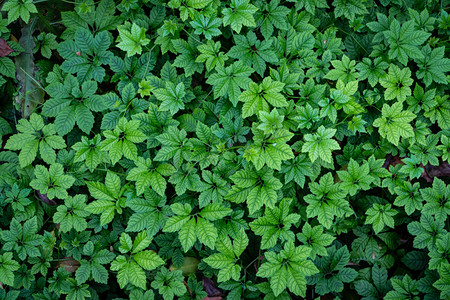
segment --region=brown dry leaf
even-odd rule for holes
[[[216,286],[213,281],[209,278],[205,277],[204,276],[202,281],[204,290],[208,295],[208,297],[219,297],[223,295],[221,290],[218,288]]]
[[[4,39],[0,38],[0,57],[4,57],[8,55],[12,52],[14,51]]]
[[[71,257],[65,257],[63,260],[59,261],[58,268],[60,267],[64,267],[66,271],[71,272],[69,273],[73,273],[80,267],[81,263],[75,260]]]
[[[36,189],[36,193],[41,201],[47,204],[53,206],[58,204],[53,200],[49,199],[46,194],[42,194],[37,190]]]
[[[428,182],[433,182],[435,176],[436,177],[443,177],[450,176],[450,164],[446,162],[442,162],[437,166],[433,166],[429,164],[426,165],[424,169],[426,170],[423,174],[422,172],[422,177]]]

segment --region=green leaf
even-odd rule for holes
[[[337,171],[339,177],[342,181],[341,185],[343,189],[348,190],[349,195],[353,196],[357,193],[359,189],[365,190],[369,190],[372,182],[372,178],[369,174],[369,164],[365,163],[361,165],[351,158],[348,167],[348,171]]]
[[[386,39],[388,43],[390,48],[388,54],[390,59],[396,59],[405,66],[407,63],[409,58],[416,59],[424,57],[422,53],[417,46],[423,44],[428,38],[432,34],[419,30],[414,30],[414,21],[408,21],[401,24],[398,20],[394,19],[390,24],[389,30],[383,32]]]
[[[41,165],[36,165],[34,172],[36,178],[30,182],[30,186],[34,188],[35,190],[39,190],[41,194],[46,194],[49,199],[59,198],[60,199],[64,199],[68,197],[68,193],[67,190],[72,186],[76,179],[69,175],[65,175],[63,165],[56,163],[49,166],[51,167],[48,169]]]
[[[319,183],[315,182],[309,183],[309,188],[312,193],[305,196],[304,199],[308,204],[306,211],[308,218],[318,217],[319,223],[328,229],[330,228],[333,223],[334,217],[343,217],[352,214],[352,210],[349,205],[348,201],[344,198],[347,192],[343,190],[340,184],[335,184],[331,173],[327,173],[320,178]]]
[[[248,89],[242,93],[239,97],[240,101],[244,102],[242,110],[242,117],[246,118],[262,111],[269,112],[269,104],[275,107],[283,107],[288,105],[286,100],[284,96],[280,93],[283,88],[284,84],[280,82],[274,81],[269,77],[266,77],[259,85],[253,82],[250,83]]]
[[[172,300],[176,296],[181,296],[186,293],[187,290],[185,285],[183,282],[183,276],[181,270],[170,271],[164,267],[162,267],[155,277],[151,284],[151,287],[158,290],[161,295],[163,296],[164,300]]]
[[[34,5],[32,0],[25,0],[21,1],[17,0],[9,0],[8,2],[4,3],[1,10],[3,11],[7,11],[8,13],[8,23],[10,23],[16,20],[20,17],[25,23],[28,23],[30,18],[30,14],[33,13],[38,13],[36,6]]]
[[[106,139],[102,141],[101,150],[108,151],[110,157],[113,164],[117,163],[120,159],[124,156],[129,159],[133,160],[137,160],[137,148],[134,143],[140,143],[144,141],[146,137],[139,129],[140,122],[136,120],[127,121],[126,118],[121,118],[113,131],[109,130],[104,131],[103,133]]]
[[[5,146],[6,149],[15,150],[20,150],[19,157],[19,162],[22,168],[32,163],[35,159],[39,151],[43,160],[47,163],[50,164],[54,163],[56,159],[56,154],[54,149],[62,149],[66,147],[64,139],[56,134],[55,127],[53,124],[49,124],[45,125],[41,116],[36,114],[32,114],[29,121],[25,119],[19,120],[19,124],[16,126],[19,132],[9,138]]]
[[[393,216],[398,213],[396,210],[391,208],[391,204],[382,205],[376,203],[366,211],[367,218],[366,219],[365,224],[372,224],[375,233],[377,234],[384,229],[385,225],[389,227],[394,228],[394,220]]]
[[[251,27],[256,25],[253,15],[257,10],[255,6],[249,3],[249,0],[231,0],[230,7],[222,10],[223,18],[223,22],[224,26],[231,25],[231,28],[239,34],[243,26]]]
[[[388,141],[397,146],[401,137],[407,138],[414,136],[414,132],[412,127],[409,123],[417,116],[409,111],[403,111],[403,106],[402,102],[397,102],[390,106],[384,103],[382,110],[382,116],[374,120],[373,127],[379,127],[379,132],[382,137],[387,138]]]
[[[215,69],[216,73],[211,74],[205,82],[213,86],[214,98],[218,98],[224,96],[228,96],[233,106],[236,106],[239,100],[239,97],[241,93],[241,89],[246,89],[252,80],[248,77],[255,71],[253,69],[239,61],[235,61],[231,66],[225,67],[219,64]]]
[[[126,52],[128,58],[136,54],[142,54],[142,47],[148,44],[151,41],[145,37],[145,29],[138,26],[137,24],[127,22],[123,25],[117,27],[118,33],[119,31],[118,42],[117,47]]]
[[[13,254],[10,252],[5,252],[4,254],[0,255],[0,281],[4,284],[11,286],[15,285],[14,284],[14,271],[18,270],[20,266],[19,263],[14,260],[13,259]]]
[[[410,86],[412,85],[413,81],[411,77],[411,72],[409,68],[405,68],[401,69],[395,65],[391,63],[387,76],[379,79],[380,84],[385,88],[384,96],[386,100],[391,100],[396,98],[401,104],[407,97],[411,95],[411,90]]]
[[[321,125],[314,134],[306,134],[304,137],[305,141],[306,141],[302,147],[302,152],[308,152],[311,162],[313,162],[319,158],[327,162],[332,162],[332,151],[340,149],[339,145],[336,141],[331,138],[336,134],[336,129],[328,128],[328,129]]]
[[[264,76],[264,73],[266,69],[266,63],[277,63],[278,59],[275,53],[271,48],[272,44],[272,40],[259,41],[256,35],[253,31],[249,31],[246,36],[238,35],[235,36],[235,44],[230,50],[227,55],[233,58],[238,59],[248,66],[251,66],[260,76]]]
[[[311,260],[307,260],[310,250],[302,246],[295,247],[293,242],[291,241],[285,244],[283,249],[278,254],[271,251],[265,253],[265,258],[267,261],[260,266],[256,275],[265,278],[269,278],[271,288],[275,296],[279,295],[288,288],[290,291],[298,296],[305,297],[306,293],[306,281],[305,277],[313,275],[319,271]]]
[[[60,224],[60,230],[63,232],[68,232],[73,228],[79,232],[84,231],[87,227],[87,223],[85,219],[91,214],[85,210],[87,205],[86,204],[87,197],[84,195],[77,195],[73,197],[67,197],[64,201],[64,205],[60,205],[57,207],[57,211],[53,216],[53,221]]]
[[[203,260],[206,263],[213,268],[219,269],[218,275],[218,281],[221,282],[226,281],[232,279],[237,281],[240,278],[241,268],[237,262],[237,258],[239,258],[248,245],[249,239],[242,228],[237,236],[232,243],[228,236],[222,236],[218,238],[215,247],[219,252],[211,255]]]

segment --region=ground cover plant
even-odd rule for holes
[[[37,0],[2,0],[0,27],[0,299],[132,299],[136,300],[165,299],[450,299],[450,105],[449,92],[450,2],[441,0],[268,0],[98,0],[54,1]]]

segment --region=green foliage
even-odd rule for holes
[[[232,243],[229,237],[224,235],[219,238],[216,243],[215,248],[220,253],[215,253],[204,259],[204,262],[213,268],[220,269],[217,275],[218,277],[218,282],[226,281],[232,279],[238,281],[241,276],[241,266],[237,264],[237,260],[239,259],[241,255],[248,246],[249,240],[243,229],[241,229]]]
[[[339,145],[336,141],[332,139],[336,132],[336,129],[328,128],[328,129],[321,125],[314,134],[306,134],[304,137],[305,142],[302,148],[302,152],[308,152],[311,162],[315,161],[319,158],[325,161],[330,163],[332,160],[332,151],[340,149]]]
[[[79,232],[84,231],[87,227],[87,223],[85,219],[90,213],[86,211],[86,195],[77,195],[73,197],[67,197],[64,202],[64,205],[58,206],[57,211],[53,216],[53,221],[60,224],[60,230],[64,232],[68,232],[73,228]]]
[[[19,157],[20,166],[24,167],[32,163],[35,159],[39,151],[41,157],[46,163],[51,164],[55,162],[56,158],[56,154],[55,149],[62,149],[66,147],[64,139],[56,134],[55,125],[53,124],[44,124],[42,117],[36,114],[32,114],[29,121],[22,118],[16,128],[20,132],[10,137],[6,143],[5,148],[11,150],[20,150]]]
[[[105,178],[105,183],[97,182],[86,182],[90,195],[96,199],[98,199],[90,203],[85,209],[87,211],[94,214],[100,214],[100,226],[110,223],[113,219],[116,213],[121,214],[126,204],[126,199],[124,194],[126,190],[127,186],[122,187],[119,176],[109,171],[108,171]]]
[[[374,231],[376,234],[383,230],[384,227],[386,226],[394,228],[394,220],[393,216],[397,214],[396,210],[392,209],[390,204],[383,205],[374,203],[373,206],[366,211],[367,216],[366,219],[365,224],[372,224]]]
[[[3,242],[2,251],[9,251],[14,250],[17,254],[20,260],[25,260],[27,256],[30,257],[35,257],[40,254],[37,246],[41,244],[43,240],[43,237],[37,234],[38,228],[37,219],[38,218],[34,217],[26,221],[22,226],[16,219],[12,220],[10,224],[10,231],[2,231],[0,237]]]
[[[1,3],[0,30],[0,211],[0,299],[165,299],[277,299],[318,298],[355,299],[448,299],[450,295],[450,201],[449,174],[450,126],[449,75],[450,19],[446,1],[359,0],[237,0],[223,1],[201,0],[88,0],[76,1],[8,0]]]
[[[186,293],[186,287],[182,281],[183,280],[182,271],[180,270],[174,271],[170,271],[166,268],[162,267],[156,275],[154,280],[151,284],[152,288],[157,289],[159,293],[163,296],[164,300],[170,300],[174,299],[174,296],[180,296]]]
[[[82,284],[91,278],[96,282],[106,284],[108,281],[108,270],[102,265],[110,263],[114,259],[115,255],[109,251],[105,249],[99,251],[95,251],[95,247],[94,242],[90,241],[84,245],[83,250],[83,254],[89,257],[89,259],[80,261],[81,265],[76,271],[75,276],[78,285]]]
[[[111,270],[118,271],[117,276],[117,281],[122,289],[125,285],[129,283],[141,288],[146,289],[146,278],[144,270],[153,270],[164,264],[164,261],[154,252],[150,250],[143,250],[150,245],[151,241],[147,236],[146,232],[142,230],[133,241],[127,233],[122,233],[120,237],[120,243],[119,250],[122,254],[116,257],[111,264]],[[110,257],[104,259],[103,261],[109,260]],[[124,254],[129,253],[128,256]]]
[[[384,104],[382,110],[382,115],[374,121],[373,126],[379,127],[379,132],[382,137],[385,138],[394,145],[398,145],[401,136],[403,138],[413,137],[414,133],[413,128],[409,123],[417,116],[409,111],[403,111],[403,104],[400,102],[396,102],[392,105]]]
[[[269,278],[271,288],[275,296],[279,295],[287,288],[296,295],[305,297],[306,291],[306,281],[305,277],[313,275],[318,272],[318,270],[311,260],[307,260],[310,250],[303,246],[295,247],[293,242],[291,241],[285,244],[284,248],[278,253],[271,251],[265,252],[265,258],[267,261],[262,264],[256,275],[265,278]]]
[[[1,282],[7,285],[13,286],[14,284],[14,271],[18,270],[20,265],[17,261],[13,260],[13,254],[10,252],[6,252],[2,255],[0,255],[1,260],[0,261],[1,262],[0,267],[1,268],[0,277]]]
[[[117,28],[119,33],[118,39],[119,43],[116,45],[120,49],[127,52],[127,57],[130,57],[136,54],[142,54],[142,47],[148,44],[151,41],[145,37],[145,29],[140,27],[134,23],[132,24],[126,23]]]
[[[34,170],[34,174],[36,178],[30,182],[30,186],[42,194],[46,194],[49,199],[59,198],[60,199],[64,199],[68,197],[68,190],[73,184],[75,180],[72,176],[64,174],[64,170],[63,166],[59,162],[54,164],[50,165],[49,169],[42,165],[36,165]]]
[[[2,11],[7,11],[8,13],[8,23],[10,23],[16,20],[20,17],[25,23],[28,23],[30,19],[30,14],[32,13],[36,13],[38,12],[36,6],[34,5],[32,0],[8,0],[2,7]]]
[[[318,258],[314,261],[320,272],[310,278],[311,283],[315,285],[315,290],[318,294],[323,295],[330,293],[336,293],[342,291],[344,287],[344,283],[346,283],[354,281],[358,275],[357,271],[351,268],[346,268],[346,266],[350,260],[350,254],[348,249],[346,246],[336,249],[336,246],[328,247],[326,256]]]

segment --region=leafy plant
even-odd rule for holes
[[[0,213],[0,299],[203,299],[207,298],[240,299],[355,298],[370,299],[448,299],[450,294],[449,231],[450,67],[449,50],[450,19],[445,1],[270,0],[186,0],[56,1],[6,0],[1,4],[0,29]]]

